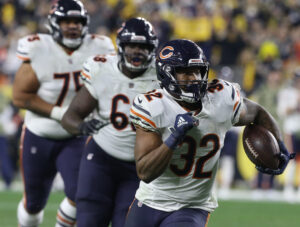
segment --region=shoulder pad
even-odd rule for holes
[[[99,46],[102,50],[101,49],[101,53],[107,53],[105,54],[111,53],[115,53],[115,46],[113,44],[112,39],[107,36],[99,35],[95,34],[91,34],[90,37],[90,39],[94,41],[98,47]]]
[[[31,60],[31,59],[35,54],[35,49],[39,47],[41,44],[41,38],[39,34],[35,34],[33,35],[29,35],[19,39],[18,43],[17,52],[17,57],[24,61],[26,61]]]
[[[115,64],[113,63],[115,57],[116,59],[116,55],[114,54],[108,54],[106,55],[97,55],[91,56],[84,62],[83,67],[81,73],[81,78],[85,83],[89,83],[90,84],[93,77],[100,75],[99,71],[102,70],[105,65]]]
[[[161,115],[164,111],[161,104],[162,99],[163,95],[159,90],[154,90],[149,92],[137,95],[134,100],[132,107],[130,111],[130,118],[132,122],[141,126],[142,127],[152,131],[155,131],[157,127],[156,124],[156,118]]]
[[[208,86],[208,92],[214,103],[218,106],[220,106],[225,110],[232,114],[232,122],[236,122],[238,118],[242,103],[242,98],[240,92],[240,86],[236,83],[232,83],[224,80],[216,79],[215,78]]]
[[[221,95],[223,102],[224,100],[226,104],[235,103],[240,96],[240,87],[237,83],[233,83],[226,81],[218,79],[214,79],[211,83],[208,84],[208,90],[207,88],[208,93],[212,94],[212,96],[216,96],[216,98]]]

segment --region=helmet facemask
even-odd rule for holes
[[[174,99],[178,101],[182,101],[188,103],[195,103],[200,101],[204,96],[206,92],[207,86],[208,74],[207,76],[208,70],[208,65],[204,64],[200,66],[184,67],[175,67],[173,68],[167,65],[164,66],[163,69],[166,75],[169,75],[163,79],[162,84],[165,89],[172,95]],[[176,75],[179,73],[184,73],[185,70],[188,70],[192,68],[197,69],[199,73],[193,74],[195,78],[194,80],[179,80]]]
[[[154,58],[155,55],[154,50],[154,46],[148,44],[134,43],[124,43],[119,49],[122,55],[123,60],[123,64],[125,65],[127,69],[133,72],[137,72],[146,70],[152,62]],[[135,46],[139,46],[139,51],[133,51],[133,48],[135,48]],[[126,47],[128,45],[132,49],[128,51]]]

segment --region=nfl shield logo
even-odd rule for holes
[[[133,88],[134,87],[134,83],[129,83],[129,88]]]

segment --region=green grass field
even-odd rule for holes
[[[290,227],[300,227],[300,204],[293,204],[274,202],[260,202],[238,201],[220,201],[219,206],[213,214],[211,215],[208,227],[283,227],[287,226]],[[0,227],[17,227],[16,212],[17,205],[22,196],[21,192],[0,192]],[[56,210],[63,197],[63,194],[59,192],[51,193],[45,212],[44,221],[41,227],[53,227],[55,223]]]
[[[22,197],[22,193],[20,192],[2,192],[4,191],[0,192],[0,227],[17,227],[16,211],[18,204]],[[45,211],[44,220],[40,227],[54,227],[56,220],[56,212],[60,202],[64,197],[63,193],[57,192],[56,193],[52,193],[50,197],[47,205]]]

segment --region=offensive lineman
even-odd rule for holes
[[[108,226],[111,220],[113,227],[123,227],[126,214],[133,198],[139,182],[136,172],[134,160],[134,152],[135,130],[129,121],[129,112],[133,99],[138,93],[147,91],[157,86],[153,61],[158,41],[150,23],[142,18],[132,18],[124,23],[117,36],[118,56],[108,56],[100,55],[89,58],[84,64],[82,74],[85,85],[75,97],[63,118],[62,125],[72,134],[94,135],[86,146],[80,165],[79,181],[76,201],[78,209],[77,220],[77,227],[88,227]],[[94,108],[98,108],[99,118],[88,121],[82,121]],[[103,122],[109,122],[108,126]]]
[[[260,171],[271,174],[282,174],[290,158],[294,158],[288,152],[283,144],[277,125],[269,114],[259,105],[241,97],[238,86],[222,80],[214,80],[207,85],[209,66],[202,50],[194,42],[187,40],[174,40],[166,43],[158,54],[156,62],[157,76],[162,88],[152,92],[138,95],[134,100],[130,117],[136,128],[135,157],[138,175],[141,180],[139,188],[136,193],[136,199],[130,209],[126,221],[125,227],[187,227],[206,227],[209,215],[217,206],[217,201],[212,192],[212,188],[215,178],[221,149],[223,145],[225,134],[232,126],[236,125],[258,124],[270,130],[279,142],[280,150],[280,167],[276,170],[265,169],[257,167]]]
[[[72,99],[81,86],[80,79],[80,70],[85,59],[91,55],[111,53],[115,50],[111,40],[107,37],[88,34],[89,17],[82,3],[76,0],[59,0],[53,6],[48,17],[51,35],[45,34],[38,34],[25,37],[19,40],[17,55],[23,62],[16,75],[13,87],[13,101],[16,106],[27,109],[20,148],[21,169],[24,183],[24,195],[18,206],[17,214],[20,227],[34,227],[39,225],[43,218],[43,210],[47,201],[55,174],[59,171],[64,181],[66,198],[61,202],[57,215],[57,221],[56,226],[74,226],[76,219],[75,192],[76,194],[79,165],[85,141],[85,137],[79,138],[75,137],[62,128],[60,121]]]

